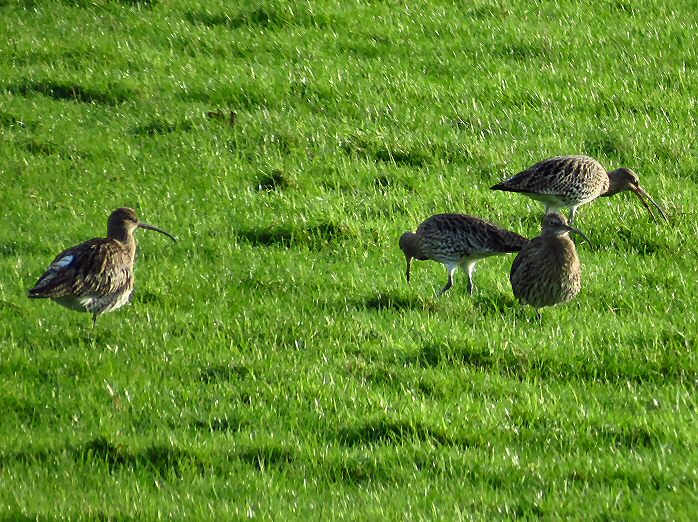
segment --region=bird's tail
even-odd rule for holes
[[[28,298],[48,298],[49,296],[44,293],[44,289],[39,287],[38,288],[38,285],[29,290],[28,293]]]
[[[510,253],[519,252],[530,240],[514,232],[506,230],[501,230],[499,236],[499,245],[500,251]]]
[[[521,187],[517,187],[510,183],[511,180],[507,180],[490,187],[490,190],[495,190],[513,192],[520,192],[524,193],[529,191]]]
[[[36,283],[28,292],[28,298],[55,298],[64,296],[70,293],[70,288],[69,281],[62,277],[60,272],[49,269]]]

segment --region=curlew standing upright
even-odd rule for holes
[[[108,220],[107,238],[96,238],[61,252],[55,259],[28,294],[29,298],[48,298],[68,308],[79,311],[93,313],[93,325],[98,315],[120,308],[129,301],[134,287],[134,264],[136,251],[135,228],[141,228],[157,231],[176,241],[174,237],[162,229],[139,221],[134,210],[127,208],[119,208],[112,212]]]
[[[406,232],[400,237],[399,244],[407,260],[406,278],[410,282],[410,271],[412,259],[437,261],[445,265],[448,275],[448,280],[441,294],[450,289],[453,283],[453,274],[459,266],[468,270],[468,291],[472,295],[474,287],[472,277],[477,261],[483,258],[498,254],[518,252],[529,240],[517,234],[475,217],[461,214],[438,214],[430,217],[418,226],[416,233]]]
[[[574,242],[569,237],[570,232],[577,233],[589,241],[581,231],[568,225],[562,214],[552,213],[543,217],[541,235],[524,245],[512,264],[510,280],[514,296],[522,303],[536,308],[537,316],[540,317],[540,308],[566,302],[574,298],[581,290],[581,267]]]
[[[656,218],[646,200],[650,201],[665,220],[669,221],[663,211],[640,184],[638,176],[630,169],[622,168],[609,172],[596,160],[587,156],[557,156],[540,162],[509,179],[490,188],[496,190],[522,193],[545,204],[547,213],[556,212],[562,208],[570,208],[570,225],[574,222],[576,211],[579,206],[592,201],[598,197],[608,197],[622,191],[630,190],[635,193],[656,222]]]

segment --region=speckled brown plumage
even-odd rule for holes
[[[655,217],[645,199],[649,200],[657,209],[665,220],[667,219],[663,211],[639,183],[638,176],[630,169],[622,168],[609,172],[596,160],[587,156],[558,156],[541,161],[510,179],[491,187],[492,190],[498,190],[523,193],[533,199],[543,202],[546,207],[546,213],[555,212],[562,208],[570,208],[570,223],[574,222],[577,207],[600,197],[608,197],[622,191],[629,190],[635,193],[653,218]]]
[[[517,234],[476,217],[460,214],[440,214],[432,216],[419,225],[415,233],[407,232],[402,235],[399,243],[407,261],[407,281],[410,281],[411,259],[438,261],[446,266],[448,274],[448,280],[441,293],[446,292],[452,285],[454,272],[460,266],[468,271],[468,288],[471,295],[473,291],[472,273],[478,260],[498,254],[518,252],[528,240]]]
[[[129,301],[134,287],[134,266],[136,250],[136,243],[133,233],[136,227],[158,231],[175,240],[173,236],[163,230],[139,221],[133,209],[119,208],[111,214],[108,221],[108,237],[93,239],[63,251],[56,257],[28,294],[29,298],[48,298],[70,309],[93,313],[93,323],[99,314],[105,313],[121,307]]]
[[[537,309],[566,302],[574,298],[581,290],[581,266],[574,243],[569,236],[570,231],[585,236],[579,230],[569,226],[562,215],[555,213],[544,215],[541,235],[533,239],[523,247],[513,262],[510,275],[510,281],[514,295],[523,304],[529,305]]]

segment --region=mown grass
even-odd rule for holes
[[[692,2],[498,2],[354,2],[12,1],[0,1],[0,145],[2,153],[0,252],[0,508],[7,519],[27,518],[492,519],[510,518],[690,519],[695,511],[698,467],[696,430],[696,219],[698,156],[696,148],[696,24]],[[667,211],[671,224],[655,225],[633,196],[621,195],[582,207],[577,221],[595,245],[580,244],[585,286],[576,301],[544,312],[541,322],[515,302],[506,279],[512,258],[487,258],[475,274],[476,294],[470,298],[460,275],[448,296],[433,298],[446,275],[435,263],[417,263],[408,287],[396,238],[434,212],[473,213],[530,236],[537,234],[541,208],[523,197],[488,191],[490,185],[549,155],[589,153],[609,167],[630,166]],[[130,307],[100,318],[94,330],[88,316],[24,297],[58,250],[104,233],[107,214],[117,206],[133,206],[142,218],[178,235],[179,244],[141,230],[136,293]]]

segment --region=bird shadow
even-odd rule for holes
[[[479,293],[477,292],[471,297],[473,306],[481,315],[486,316],[498,317],[505,316],[513,316],[517,318],[525,318],[526,314],[524,308],[517,303],[512,295],[500,292],[494,293]]]
[[[433,300],[430,300],[415,296],[406,296],[391,292],[379,292],[376,294],[368,295],[355,300],[354,305],[358,308],[377,311],[385,311],[389,310],[394,311],[417,310],[432,310],[434,306]]]

